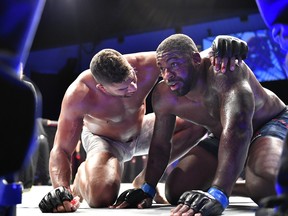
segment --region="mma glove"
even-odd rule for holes
[[[258,216],[287,216],[288,214],[288,194],[280,194],[282,195],[274,196],[270,196],[262,199],[259,204],[259,209],[257,210],[255,215]]]
[[[215,57],[219,57],[223,58],[224,57],[229,57],[227,58],[235,57],[237,60],[239,57],[243,60],[246,59],[248,51],[248,46],[246,42],[235,37],[226,35],[221,35],[216,37],[212,44],[212,53],[213,51]]]
[[[148,198],[153,199],[156,193],[156,189],[147,183],[144,183],[141,188],[133,189],[129,189],[120,194],[116,201],[116,206],[122,204],[120,203],[126,202],[129,204],[128,208],[137,208],[138,204],[142,203],[144,200]],[[146,206],[149,207],[151,206]]]
[[[198,190],[196,190],[188,191],[182,194],[177,204],[181,204],[189,206],[195,213],[200,213],[204,216],[221,215],[222,213],[226,208],[229,204],[229,202],[228,198],[225,194],[225,193],[218,189],[214,187],[212,187],[207,191],[209,192],[205,192]]]
[[[73,200],[73,196],[68,189],[62,186],[56,188],[45,195],[40,202],[39,205],[40,210],[44,213],[52,213],[54,208],[57,208],[58,205],[62,205],[64,201],[71,201]]]

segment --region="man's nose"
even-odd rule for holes
[[[131,83],[129,86],[128,92],[130,93],[131,92],[135,92],[137,89],[137,83],[135,82],[136,83]]]
[[[165,68],[162,73],[162,75],[164,79],[168,79],[174,77],[175,75],[169,68]]]

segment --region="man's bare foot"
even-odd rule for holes
[[[169,202],[162,196],[160,194],[158,191],[158,189],[155,195],[154,200],[157,204],[169,204]]]
[[[136,188],[140,188],[144,182],[144,173],[143,171],[137,176],[136,176],[132,183],[133,187]],[[154,199],[154,201],[158,204],[169,204],[167,200],[160,194],[158,187],[156,187],[156,193]]]

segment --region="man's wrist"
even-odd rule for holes
[[[156,193],[156,191],[155,187],[154,187],[147,183],[144,183],[141,187],[142,190],[146,193],[152,198],[154,198],[154,197]]]
[[[228,197],[224,192],[219,189],[215,187],[211,187],[208,191],[209,194],[211,195],[222,205],[223,209],[227,209],[225,208],[229,205],[229,201]]]

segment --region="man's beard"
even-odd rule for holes
[[[173,91],[172,92],[177,96],[184,96],[189,92],[191,88],[190,89],[190,85],[188,81],[184,82],[182,79],[181,81],[183,85],[183,86]]]

